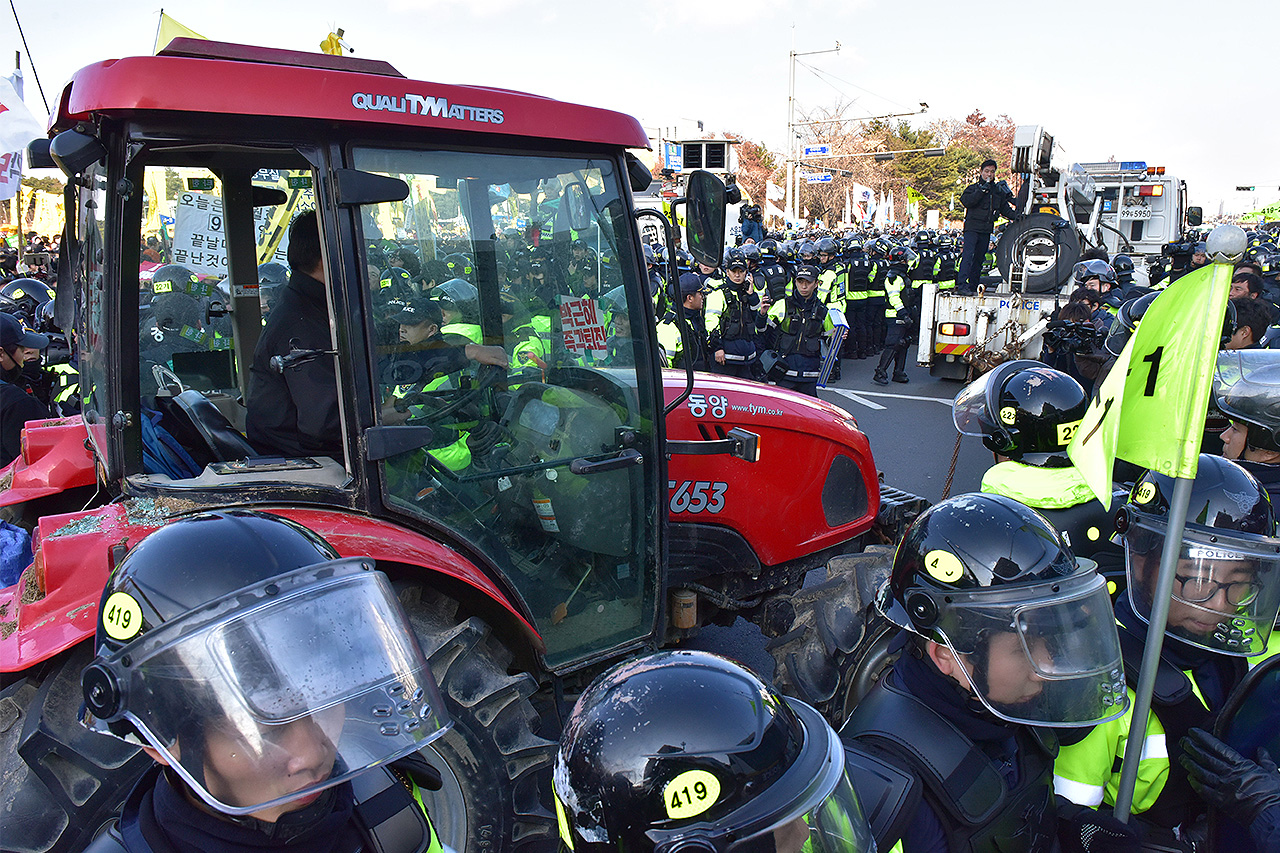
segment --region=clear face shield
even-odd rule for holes
[[[929,593],[939,614],[935,629],[958,660],[971,688],[985,707],[996,716],[1015,723],[1061,727],[1090,726],[1119,717],[1128,707],[1119,641],[1105,579],[1090,570],[1071,577],[1009,588],[1005,593],[998,587],[971,592],[955,591]]]
[[[1219,529],[1197,530],[1189,528],[1184,531],[1172,591],[1166,633],[1199,648],[1228,655],[1252,656],[1264,653],[1280,607],[1280,539]],[[1149,623],[1165,537],[1165,522],[1136,512],[1124,536],[1129,600],[1137,616]]]
[[[1271,444],[1280,446],[1280,360],[1274,351],[1265,350],[1229,350],[1218,353],[1213,386],[1213,400],[1218,409],[1229,417],[1250,424],[1255,424],[1270,431]],[[1273,449],[1262,443],[1263,449]]]
[[[123,711],[111,720],[89,719],[90,728],[106,732],[108,722],[127,719],[209,806],[224,813],[242,816],[294,801],[312,799],[324,789],[421,748],[447,731],[449,721],[434,679],[386,577],[358,558],[313,565],[238,591],[162,625],[98,663],[117,683]]]

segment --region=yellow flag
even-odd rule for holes
[[[327,54],[340,56],[344,53],[342,40],[344,33],[343,28],[339,28],[334,32],[330,32],[326,38],[320,44],[320,48],[323,53]]]
[[[1066,452],[1104,507],[1110,507],[1113,463],[1117,457],[1172,477],[1192,479],[1195,475],[1233,268],[1230,263],[1214,263],[1179,278],[1151,303],[1083,418]]]
[[[181,24],[168,15],[161,11],[155,46],[153,54],[157,54],[166,47],[174,38],[183,37],[199,39],[207,39],[201,35]]]

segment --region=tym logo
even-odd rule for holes
[[[450,104],[447,99],[408,93],[401,97],[391,95],[364,93],[353,93],[351,100],[352,106],[358,109],[368,111],[379,111],[436,117],[456,120],[500,124],[505,120],[501,110],[481,107]]]

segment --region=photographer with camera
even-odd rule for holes
[[[760,244],[765,238],[764,229],[762,223],[763,216],[759,205],[745,205],[740,208],[739,215],[742,242]]]
[[[981,167],[978,181],[968,186],[961,195],[961,202],[966,210],[963,229],[963,251],[956,279],[955,293],[971,295],[975,293],[981,276],[984,259],[998,218],[1014,219],[1017,215],[1012,203],[1014,195],[1004,180],[995,183],[996,162],[988,158]]]

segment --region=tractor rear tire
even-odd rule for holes
[[[424,587],[412,586],[401,591],[400,598],[437,681],[453,723],[449,732],[423,749],[422,754],[443,774],[442,790],[423,793],[428,812],[444,844],[460,853],[555,850],[558,839],[555,818],[547,808],[555,743],[535,735],[539,717],[530,699],[539,686],[529,673],[507,674],[513,657],[484,621],[474,616],[458,621],[458,602]]]
[[[417,586],[401,591],[402,602],[438,683],[454,725],[422,753],[443,776],[442,790],[422,793],[433,823],[443,842],[459,853],[555,850],[555,819],[547,810],[554,743],[534,734],[539,718],[530,700],[538,685],[528,673],[507,674],[512,656],[484,621],[474,616],[457,622],[458,602]],[[138,749],[116,739],[83,729],[76,717],[81,706],[80,673],[91,657],[90,642],[75,647],[60,665],[26,677],[0,693],[0,849],[17,853],[70,853],[82,850],[115,819],[130,791],[153,762]]]
[[[152,766],[152,760],[136,748],[117,739],[88,731],[80,723],[77,716],[82,704],[79,674],[92,658],[91,643],[85,641],[72,649],[63,659],[6,687],[0,694],[0,826],[0,848],[25,853],[81,851],[114,820],[137,780]]]
[[[766,644],[775,661],[774,684],[785,694],[799,698],[817,709],[838,731],[856,704],[890,668],[895,657],[889,653],[890,641],[900,630],[881,615],[874,604],[874,592],[888,575],[894,550],[887,546],[873,546],[858,554],[835,557],[827,564],[827,581],[800,591],[789,599],[795,613],[790,630]]]

